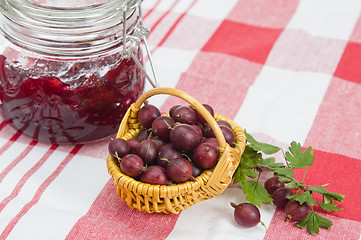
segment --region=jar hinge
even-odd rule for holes
[[[143,25],[143,19],[141,11],[140,4],[138,4],[134,7],[138,8],[140,21],[139,19],[140,26],[139,24],[138,29],[133,35],[128,35],[126,29],[127,9],[123,9],[123,53],[124,57],[129,58],[127,57],[132,57],[132,58],[143,73],[153,88],[159,87],[159,85],[155,68],[149,47],[148,42],[147,44],[146,38],[150,33],[150,29]],[[141,43],[142,41],[147,53],[154,80],[151,78],[137,57],[134,53],[134,49],[136,49]],[[130,46],[126,43],[130,41]]]

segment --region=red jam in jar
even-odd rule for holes
[[[9,123],[24,133],[38,140],[55,143],[78,143],[101,139],[116,132],[122,117],[130,105],[137,99],[144,89],[144,76],[132,59],[123,59],[117,65],[110,69],[102,76],[98,76],[94,73],[88,76],[81,75],[74,83],[67,83],[52,75],[46,75],[35,78],[22,69],[13,68],[6,64],[5,56],[0,55],[0,69],[1,83],[0,94],[2,114]],[[80,62],[71,67],[68,74],[77,73],[83,64],[89,64]]]
[[[75,23],[80,20],[73,8],[66,8],[64,15],[59,15],[59,8],[52,8],[45,18],[54,11],[58,26],[43,30],[41,40],[37,34],[31,35],[22,34],[21,30],[28,29],[30,33],[35,33],[45,21],[40,21],[37,25],[29,21],[29,25],[19,24],[20,19],[8,17],[14,16],[14,12],[2,10],[1,29],[4,34],[0,40],[0,107],[2,116],[15,128],[34,139],[55,144],[70,143],[82,143],[102,139],[116,132],[122,118],[129,107],[140,95],[144,91],[145,78],[144,74],[131,55],[136,56],[141,65],[143,57],[140,46],[124,41],[124,23],[128,34],[136,34],[139,21],[138,8],[130,8],[125,12],[127,23],[122,21],[123,12],[117,13],[115,9],[106,21],[113,24],[104,29],[89,29],[89,24],[80,25],[76,31],[72,31],[72,26],[67,26],[69,19],[61,19],[70,11],[73,15]],[[92,7],[98,11],[88,12],[90,21],[95,21],[91,14],[98,16],[104,6],[100,4]],[[124,56],[124,43],[130,51],[130,56]],[[30,14],[28,18],[39,20]],[[116,7],[106,6],[106,9],[112,9]],[[39,6],[43,11],[47,6]],[[118,14],[112,21],[108,19]],[[17,27],[19,31],[11,31]],[[126,3],[137,1],[122,1]],[[10,3],[14,0],[6,0]],[[20,5],[18,11],[22,10]]]

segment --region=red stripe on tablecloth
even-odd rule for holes
[[[20,162],[21,162],[22,159],[27,156],[27,155],[34,147],[38,142],[34,140],[32,140],[25,149],[0,173],[0,183],[1,183],[5,176]],[[1,210],[1,203],[0,205],[0,212]]]
[[[179,1],[180,0],[177,0],[173,2],[173,3],[167,11],[162,14],[158,20],[150,27],[151,31],[151,33],[155,31],[154,30],[168,14],[172,11]],[[158,46],[151,50],[151,54],[153,54],[156,49],[157,49],[159,45]],[[148,61],[148,56],[145,56],[145,61]],[[156,8],[156,6],[153,6],[152,10]],[[160,2],[155,3],[157,4]],[[149,16],[149,14],[146,15]],[[144,18],[146,18],[145,16]]]
[[[224,20],[214,33],[213,35],[203,47],[201,51],[210,52],[216,52],[242,58],[257,63],[264,64],[268,57],[277,40],[284,29],[265,28],[227,20]]]
[[[157,47],[162,46],[164,43],[172,33],[178,24],[189,11],[195,4],[197,1],[198,0],[194,0],[188,7],[177,19],[169,29],[165,36],[162,39],[157,45]]]
[[[334,76],[350,81],[360,84],[361,82],[360,76],[361,74],[361,44],[359,43],[352,42],[348,42],[345,49],[344,50],[342,57],[339,61],[337,68],[334,74]]]
[[[143,15],[143,17],[144,19],[148,17],[154,10],[159,4],[161,1],[162,0],[158,0],[153,6],[152,8],[148,10],[146,14]]]
[[[42,195],[47,188],[53,181],[61,172],[70,161],[78,152],[81,149],[82,145],[76,145],[60,164],[55,170],[41,185],[36,192],[31,201],[26,204],[20,211],[9,223],[6,227],[5,229],[0,236],[0,239],[4,239],[8,236],[19,221],[39,200]]]
[[[354,82],[344,80],[337,77],[333,77],[323,98],[322,103],[319,108],[305,142],[304,144],[313,146],[315,148],[320,150],[329,151],[343,155],[349,156],[354,158],[361,159],[361,150],[360,146],[361,140],[361,126],[360,122],[361,116],[361,85]],[[360,47],[360,62],[361,60],[361,45]]]
[[[175,1],[174,1],[170,8],[152,25],[150,29],[153,31],[154,31],[154,30],[165,17],[172,11],[179,1],[179,0]]]
[[[3,121],[0,125],[0,131],[9,123],[7,121]]]
[[[4,153],[21,135],[21,131],[17,131],[0,149],[0,155]]]
[[[179,215],[169,214],[159,214],[155,213],[151,214],[133,209],[127,206],[125,202],[120,199],[116,194],[113,181],[110,179],[90,208],[87,214],[80,218],[69,233],[66,239],[70,240],[75,239],[109,239],[120,239],[124,240],[133,239],[165,239],[173,229],[177,220]]]
[[[0,212],[4,209],[7,204],[16,197],[28,179],[40,168],[51,155],[56,149],[59,146],[55,145],[52,145],[48,150],[36,164],[28,171],[27,171],[17,184],[10,195],[4,199],[3,200],[0,204]],[[35,145],[36,144],[33,145],[29,144],[29,147],[26,149],[31,148],[26,152],[29,152]],[[20,155],[19,155],[18,159],[22,160],[24,156]],[[16,161],[16,165],[18,162],[20,161]],[[10,169],[6,172],[6,173],[10,171]],[[0,177],[0,183],[2,179]]]

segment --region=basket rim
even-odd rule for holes
[[[216,122],[214,118],[206,108],[196,99],[192,96],[185,92],[179,89],[166,87],[158,87],[160,88],[155,88],[145,92],[132,104],[131,109],[138,113],[141,107],[147,100],[149,98],[156,95],[163,95],[161,94],[169,95],[180,98],[189,103],[192,108],[199,112],[206,121],[210,126],[213,131],[221,149],[225,148],[227,143],[223,134],[219,126]]]

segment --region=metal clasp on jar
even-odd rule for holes
[[[159,87],[159,85],[154,65],[150,50],[147,42],[146,38],[150,33],[150,29],[143,25],[143,19],[140,6],[141,0],[137,1],[131,1],[130,3],[126,4],[122,7],[123,25],[123,57],[127,58],[131,57],[135,61],[137,65],[141,70],[153,88]],[[134,32],[130,36],[126,30],[127,12],[133,8],[138,8],[139,16],[139,24]],[[151,69],[153,76],[153,80],[149,75],[134,53],[134,50],[138,48],[142,42],[143,43],[147,53]]]

